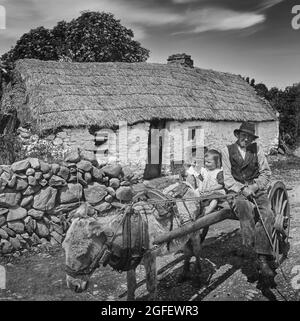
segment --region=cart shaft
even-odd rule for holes
[[[236,219],[236,218],[230,209],[222,209],[197,219],[196,221],[190,222],[186,224],[179,228],[173,230],[168,233],[165,233],[156,237],[155,238],[153,244],[157,244],[157,245],[162,243],[171,241],[173,239],[181,237],[185,235],[196,231],[200,229],[204,228],[222,221],[226,219]]]

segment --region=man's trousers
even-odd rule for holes
[[[253,247],[257,254],[269,255],[273,255],[272,246],[271,248],[270,242],[256,210],[255,209],[255,205],[251,202],[243,195],[238,195],[233,202],[232,207],[240,222],[243,245]],[[255,197],[256,202],[268,233],[272,239],[272,231],[275,220],[274,214],[271,208],[271,204],[268,198],[266,193],[259,192],[259,195]]]

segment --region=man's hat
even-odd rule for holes
[[[259,137],[260,136],[255,135],[255,124],[253,123],[247,122],[243,122],[240,126],[240,128],[239,129],[235,129],[234,132],[235,135],[240,134],[238,133],[243,132],[253,136],[255,139]]]

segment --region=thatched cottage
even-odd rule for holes
[[[99,160],[107,159],[128,164],[137,164],[146,170],[146,177],[159,175],[162,165],[168,166],[172,163],[196,157],[200,160],[204,146],[218,149],[234,141],[233,130],[246,120],[255,122],[257,131],[260,136],[260,143],[267,152],[278,144],[279,126],[276,114],[268,103],[256,95],[254,89],[238,75],[193,67],[193,63],[189,56],[184,54],[170,56],[167,64],[143,63],[78,63],[43,61],[26,59],[17,61],[13,79],[2,100],[2,110],[15,109],[22,126],[29,125],[43,136],[52,135],[53,142],[58,145],[62,143],[64,147],[75,146],[94,152]]]

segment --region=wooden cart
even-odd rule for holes
[[[268,190],[268,197],[271,202],[272,209],[275,216],[275,222],[271,237],[274,254],[276,262],[279,264],[286,258],[289,250],[290,213],[290,208],[286,186],[282,181],[275,181],[270,186]],[[210,225],[212,225],[227,219],[238,219],[230,209],[221,209],[210,214],[199,218],[196,221],[188,223],[181,227],[173,230],[168,233],[162,235],[158,235],[155,239],[154,244],[160,244],[164,242],[167,242],[173,239],[196,231],[202,229],[206,230],[203,235],[203,240]]]

